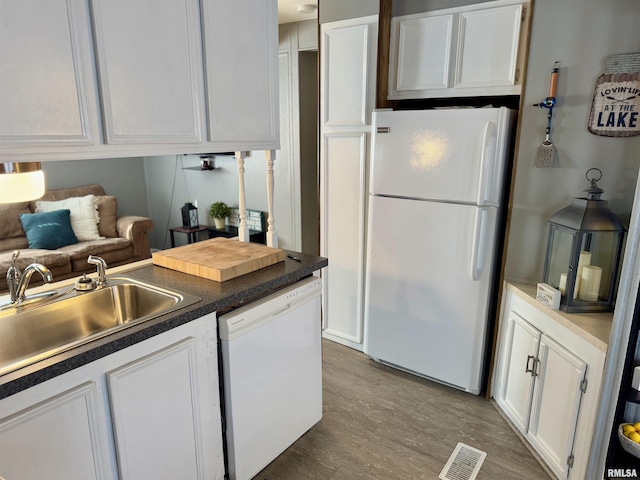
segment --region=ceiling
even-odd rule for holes
[[[295,22],[313,19],[317,19],[317,10],[318,0],[278,0],[278,22],[279,24]],[[312,13],[301,13],[297,11],[299,5],[313,5],[316,7],[316,11]]]

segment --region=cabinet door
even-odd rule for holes
[[[375,97],[375,76],[377,44],[377,16],[361,18],[322,25],[321,48],[321,126],[364,126],[370,124]]]
[[[332,258],[331,266],[323,271],[323,336],[359,350],[363,349],[363,316],[365,228],[367,197],[367,172],[369,160],[370,122],[375,99],[378,15],[326,23],[321,26],[320,65],[320,250],[322,255]]]
[[[88,145],[94,143],[97,113],[91,61],[89,46],[91,41],[87,9],[83,2],[59,0],[1,0],[0,10],[0,146],[42,145]]]
[[[501,7],[460,13],[454,88],[497,86],[510,86],[515,84],[520,30],[520,26],[522,22],[522,5],[512,5]]]
[[[278,67],[278,32],[276,0],[202,0],[202,20],[204,32],[205,62],[209,132],[209,140],[226,146],[226,150],[280,149],[279,130]]]
[[[205,467],[205,457],[214,452],[206,452],[202,443],[203,430],[210,427],[210,420],[201,416],[201,408],[206,409],[204,403],[211,398],[200,394],[206,387],[198,362],[198,340],[194,337],[190,337],[107,373],[107,378],[120,475],[123,480],[147,478],[189,478],[198,479],[211,478]]]
[[[0,478],[13,479],[56,479],[73,480],[106,479],[111,478],[109,447],[110,441],[105,432],[107,421],[98,387],[95,382],[87,382],[27,408],[10,416],[0,420]],[[30,392],[26,391],[21,397],[28,398]]]
[[[323,298],[324,306],[323,313],[324,331],[357,344],[362,344],[362,304],[364,273],[364,227],[366,191],[365,176],[367,153],[367,134],[359,132],[325,134],[323,140],[322,157],[321,242],[321,254],[331,259],[331,265],[325,269],[322,276],[324,289]]]
[[[431,17],[394,21],[393,25],[392,38],[396,38],[398,48],[391,51],[392,58],[390,63],[393,65],[397,59],[395,84],[398,91],[431,89],[436,88],[447,88],[449,84],[449,74],[451,58],[451,48],[453,21],[454,15],[441,15]],[[394,72],[393,67],[389,72]],[[391,78],[391,84],[395,83]]]
[[[554,472],[561,478],[566,478],[569,473],[570,456],[572,452],[582,393],[582,387],[586,374],[586,363],[571,353],[547,336],[541,335],[539,355],[539,369],[534,391],[529,430],[526,436]]]
[[[91,0],[96,44],[96,50],[106,142],[110,144],[132,144],[199,143],[201,139],[202,75],[198,0]]]
[[[526,433],[529,423],[529,416],[535,377],[532,374],[531,370],[535,368],[535,360],[538,350],[538,346],[541,333],[518,315],[514,311],[509,312],[506,337],[503,344],[505,349],[501,362],[503,366],[501,384],[496,401],[503,409],[522,433]]]

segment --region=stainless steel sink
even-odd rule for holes
[[[42,360],[51,356],[148,320],[197,302],[201,299],[192,295],[159,287],[124,277],[108,278],[109,286],[87,292],[80,292],[70,289],[24,306],[12,307],[0,311],[0,376],[7,373]]]

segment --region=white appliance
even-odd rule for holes
[[[405,111],[380,110],[373,113],[372,161],[370,179],[366,267],[364,352],[376,360],[475,394],[480,393],[481,388],[497,231],[504,187],[505,167],[514,112],[505,108],[479,108]]]
[[[320,301],[321,283],[318,277],[310,277],[219,318],[219,329],[222,363],[228,468],[231,480],[245,480],[253,477],[322,418],[322,370]]]

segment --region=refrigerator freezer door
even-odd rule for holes
[[[381,197],[370,197],[370,205],[365,302],[365,330],[364,351],[371,357],[475,394],[480,392],[493,257],[497,208],[415,201]]]
[[[375,194],[471,204],[495,204],[499,203],[504,173],[504,160],[512,111],[505,108],[421,110],[403,111],[374,111],[370,193]]]

